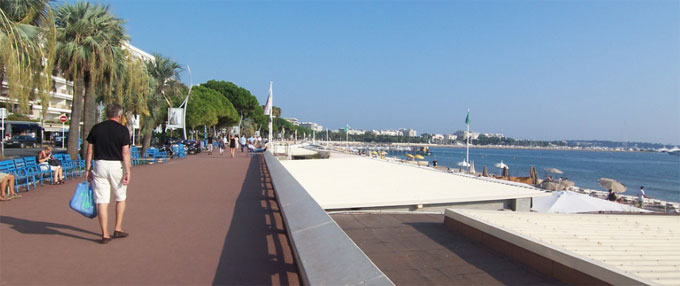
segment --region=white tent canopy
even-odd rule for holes
[[[610,212],[651,212],[646,210],[634,207],[630,205],[626,205],[582,194],[566,191],[552,192],[552,196],[544,197],[537,197],[533,198],[533,203],[532,210],[535,211],[545,213],[579,213],[605,211]]]

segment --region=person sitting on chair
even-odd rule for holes
[[[46,171],[50,168],[53,173],[53,180],[52,184],[60,184],[64,183],[63,170],[61,166],[50,165],[49,162],[50,159],[55,159],[52,154],[52,147],[46,146],[38,155],[37,159],[39,164],[38,165],[42,171]]]
[[[16,193],[14,186],[15,178],[12,174],[4,173],[0,172],[0,201],[6,201],[17,198],[21,198],[22,196]],[[5,197],[5,190],[8,185],[9,185],[9,192]]]

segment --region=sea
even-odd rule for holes
[[[650,198],[676,202],[680,202],[680,156],[674,156],[666,153],[648,152],[621,152],[554,150],[500,149],[470,148],[470,161],[474,162],[475,170],[481,173],[485,165],[490,174],[500,174],[502,170],[494,166],[501,161],[509,167],[510,176],[529,177],[530,166],[535,166],[541,179],[551,174],[554,178],[565,177],[574,182],[576,187],[606,191],[597,183],[598,179],[603,177],[615,179],[624,184],[628,188],[624,194],[631,195],[636,195],[641,186],[645,186],[645,191]],[[430,162],[434,159],[438,160],[438,165],[458,169],[457,163],[465,160],[466,148],[431,148],[432,155],[424,158]],[[563,174],[552,174],[544,170],[548,168],[556,168],[564,172]],[[404,156],[395,153],[393,156]]]

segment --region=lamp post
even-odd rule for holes
[[[1,122],[0,129],[2,132],[0,140],[0,143],[2,151],[2,156],[4,159],[4,144],[5,132],[5,128],[4,119],[6,118],[7,114],[7,109],[5,108],[0,108],[0,120]]]

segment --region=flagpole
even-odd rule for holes
[[[468,107],[468,114],[466,119],[467,129],[466,137],[467,141],[466,148],[466,163],[469,164],[469,144],[470,134],[469,115],[470,110]],[[469,168],[469,165],[468,166]]]
[[[273,93],[272,86],[273,82],[271,80],[270,83],[269,92],[271,109],[269,113],[269,128],[268,141],[270,144],[274,144],[272,142],[273,138],[272,134],[273,130]]]

